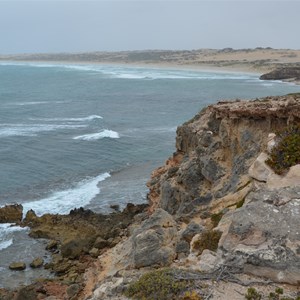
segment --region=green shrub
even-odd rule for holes
[[[211,215],[211,219],[213,226],[213,228],[217,227],[224,214],[223,212],[219,212],[221,213],[213,214]]]
[[[250,300],[259,300],[263,297],[262,296],[259,292],[257,292],[255,288],[248,288],[247,292],[245,296],[245,299]]]
[[[125,292],[125,295],[134,299],[143,300],[153,300],[157,299],[164,300],[179,299],[179,295],[185,292],[189,288],[190,282],[187,280],[177,280],[174,275],[175,270],[169,269],[161,269],[159,270],[152,271],[141,276],[139,280],[129,285],[129,286]]]
[[[281,132],[277,133],[278,139],[278,143],[273,148],[270,154],[270,158],[265,162],[278,174],[282,174],[292,166],[300,163],[300,125],[293,125],[295,126],[290,126]]]
[[[216,251],[218,247],[218,243],[221,237],[222,234],[223,233],[217,230],[209,230],[211,231],[206,231],[202,232],[200,238],[194,242],[193,246],[195,250],[197,250],[199,255],[201,255],[202,254],[203,250],[207,249],[212,251]]]
[[[236,204],[236,208],[240,208],[244,205],[245,201],[246,196],[245,198],[244,196],[244,198],[237,202]]]
[[[198,294],[196,291],[189,291],[185,293],[182,298],[179,299],[181,300],[200,300],[204,299],[200,296]]]

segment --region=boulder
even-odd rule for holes
[[[0,223],[17,223],[21,221],[23,216],[23,206],[18,204],[13,204],[15,205],[7,205],[3,207],[0,208]]]
[[[249,170],[249,176],[255,179],[256,180],[264,182],[267,182],[269,176],[275,172],[264,162],[270,157],[266,153],[262,152],[256,159],[250,167]]]
[[[285,187],[296,186],[300,186],[300,164],[294,166],[292,166],[287,173],[287,174],[281,176],[274,173],[274,172],[269,175],[267,181],[267,186],[271,189],[276,189]]]
[[[51,240],[47,243],[46,248],[46,250],[51,250],[49,251],[57,249],[58,245],[58,242],[55,240]]]
[[[89,252],[89,253],[92,257],[97,258],[99,255],[99,249],[95,248],[92,248]]]
[[[78,284],[71,284],[66,290],[67,296],[70,298],[75,297],[81,289],[80,285]]]
[[[133,266],[136,268],[151,266],[169,266],[173,260],[177,256],[174,248],[176,233],[177,233],[176,224],[172,216],[162,209],[157,209],[147,220],[142,223],[140,227],[133,232],[132,239],[132,250]]]
[[[41,267],[44,263],[44,260],[42,258],[38,257],[39,258],[35,258],[30,264],[30,267],[33,268],[37,268]]]
[[[26,268],[26,264],[23,262],[13,262],[9,265],[9,269],[17,271],[25,270]]]
[[[203,226],[200,225],[192,221],[192,222],[189,223],[187,227],[182,233],[182,238],[189,243],[190,243],[192,239],[196,234],[200,233],[204,230]]]

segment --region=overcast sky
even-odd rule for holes
[[[300,27],[300,1],[278,0],[206,0],[183,1],[164,0],[144,0],[130,1],[126,0],[70,1],[41,0],[37,1],[16,0],[0,1],[0,54],[40,52],[67,52],[100,51],[136,50],[151,49],[187,49],[210,48],[247,48],[264,47],[300,49],[299,31]]]

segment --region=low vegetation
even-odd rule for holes
[[[217,230],[208,230],[203,232],[202,232],[199,239],[195,241],[193,245],[195,251],[196,250],[198,253],[198,255],[201,255],[203,251],[203,250],[207,249],[212,251],[216,251],[218,247],[218,244],[222,234],[223,233]]]
[[[151,271],[141,276],[139,280],[129,285],[124,294],[128,297],[133,299],[144,300],[157,300],[155,299],[164,300],[203,300],[202,296],[196,291],[200,286],[196,285],[194,280],[189,279],[188,273],[187,275],[185,271],[177,269],[167,268],[166,269],[162,269]]]
[[[296,298],[288,296],[284,296],[284,291],[283,289],[278,287],[279,288],[276,288],[274,292],[270,292],[267,298],[267,299],[272,300],[300,300],[300,296],[296,296]],[[250,300],[255,300],[266,299],[264,296],[264,299],[262,293],[258,292],[256,289],[251,287],[252,288],[248,288],[247,292],[245,295],[245,299]]]
[[[270,154],[270,158],[265,162],[278,174],[282,174],[287,171],[290,167],[300,163],[300,124],[296,125],[290,126],[277,134],[278,138],[278,143],[273,148]]]

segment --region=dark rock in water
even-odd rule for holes
[[[277,69],[265,74],[261,75],[260,78],[262,80],[284,80],[291,79],[300,80],[300,67],[284,67],[286,68],[281,68]]]
[[[44,260],[42,258],[38,257],[39,258],[35,258],[30,264],[30,267],[33,268],[38,268],[42,266],[44,262]]]
[[[117,204],[114,204],[110,205],[110,207],[111,208],[116,211],[120,211],[120,206]]]
[[[9,265],[9,269],[17,271],[21,271],[26,269],[26,264],[23,262],[13,262]]]
[[[21,221],[22,220],[23,212],[23,206],[18,204],[13,204],[15,205],[7,205],[1,208],[0,209],[0,223],[17,223]]]
[[[35,224],[37,222],[38,218],[35,213],[31,208],[26,214],[25,218],[24,218],[23,222],[26,223],[27,226],[31,226]]]
[[[58,245],[58,242],[55,240],[50,240],[47,245],[46,247],[46,251],[47,250],[51,251],[57,249]]]

